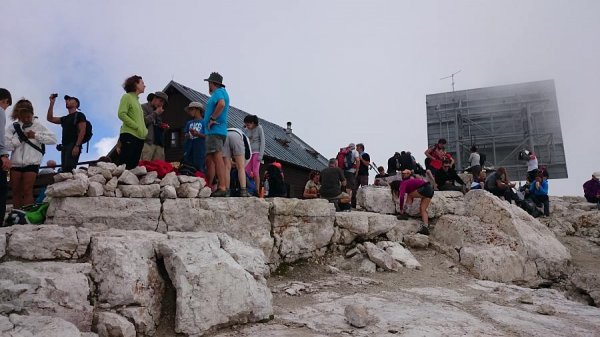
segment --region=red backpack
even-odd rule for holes
[[[349,147],[344,147],[346,148],[341,148],[336,157],[338,165],[338,167],[344,170],[348,170],[354,168],[354,162],[352,154],[352,149]]]

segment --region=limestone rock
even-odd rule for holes
[[[149,171],[145,176],[140,179],[140,184],[143,185],[147,185],[154,184],[156,179],[158,178],[158,173],[155,171]]]
[[[4,233],[0,233],[0,259],[5,255],[6,251],[6,247],[7,243],[6,238],[6,234]]]
[[[426,235],[416,233],[414,234],[405,235],[404,238],[404,242],[408,247],[420,249],[424,249],[428,247],[429,245],[429,237]]]
[[[96,236],[92,238],[91,249],[91,259],[93,266],[92,277],[97,285],[98,302],[107,304],[111,308],[133,305],[142,307],[140,315],[148,315],[154,318],[153,323],[145,322],[148,332],[154,329],[153,325],[159,323],[161,303],[165,288],[165,283],[159,273],[156,259],[155,246],[158,242],[166,240],[166,235],[153,232],[131,231],[115,231],[104,234],[107,236]]]
[[[95,166],[89,166],[87,173],[89,177],[91,177],[97,175],[101,175],[105,180],[109,180],[112,178],[112,174],[111,170],[105,167]]]
[[[120,184],[129,185],[139,185],[139,180],[137,176],[130,171],[128,170],[127,170],[122,173],[118,179],[118,183]]]
[[[358,270],[359,272],[368,273],[375,273],[377,268],[376,264],[367,258],[361,258],[359,264]]]
[[[77,327],[71,323],[60,318],[55,317],[34,315],[28,316],[23,315],[11,314],[9,318],[5,318],[12,328],[3,331],[0,326],[0,335],[8,337],[81,337],[82,335]]]
[[[169,185],[175,187],[175,188],[179,187],[180,183],[178,178],[175,172],[170,172],[165,175],[161,180],[160,185],[162,187]]]
[[[73,174],[70,172],[62,172],[54,175],[53,179],[55,183],[61,182],[66,180],[70,180],[73,179]]]
[[[414,219],[409,219],[407,220],[398,220],[396,226],[390,230],[385,233],[385,235],[390,241],[399,242],[404,242],[404,237],[415,233],[421,228],[422,222],[418,220]]]
[[[281,238],[280,245],[278,250],[279,254],[284,261],[292,262],[300,258],[304,258],[324,254],[324,249],[321,253],[321,249],[329,245],[333,236],[334,232],[335,210],[333,205],[323,199],[315,199],[307,200],[280,198],[271,199],[273,205],[270,214],[272,219],[273,229],[273,233]]]
[[[73,259],[77,259],[81,257],[85,254],[90,238],[84,235],[80,238],[77,231],[74,227],[62,227],[54,225],[45,225],[39,226],[25,225],[16,227],[12,232],[8,245],[8,254],[13,257],[29,260]]]
[[[464,215],[466,211],[464,199],[462,192],[456,191],[436,191],[427,210],[428,212],[429,218],[437,218],[445,214]],[[413,204],[407,209],[407,213],[412,216],[420,216],[419,208],[420,206],[420,199],[414,199]]]
[[[99,174],[95,175],[93,175],[89,177],[89,183],[94,182],[98,183],[102,185],[106,184],[107,180],[105,177]],[[109,179],[111,179],[110,177]]]
[[[204,178],[192,176],[184,175],[180,175],[179,174],[178,179],[181,184],[190,183],[194,183],[198,182],[200,184],[200,188],[202,188],[206,186],[206,182]]]
[[[405,267],[411,269],[422,269],[420,264],[408,249],[404,248],[401,244],[395,242],[391,242],[392,244],[385,248],[385,252],[389,254],[393,259],[401,263]]]
[[[117,165],[113,163],[107,162],[100,162],[96,163],[96,165],[97,167],[109,170],[110,172],[114,174],[114,172],[117,168]]]
[[[230,256],[248,272],[257,279],[270,277],[270,269],[266,262],[265,255],[261,250],[252,247],[238,240],[232,238],[228,235],[223,233],[217,233],[220,243],[221,248],[226,251]]]
[[[107,191],[105,190],[103,194],[104,197],[116,197],[116,195],[115,191]]]
[[[103,196],[104,194],[104,188],[102,184],[98,182],[94,181],[90,181],[86,195],[88,197],[96,197]],[[100,177],[103,179],[105,179],[101,176],[97,176],[95,177]]]
[[[47,315],[63,319],[73,324],[83,331],[90,331],[92,322],[92,316],[93,307],[88,301],[90,289],[86,275],[90,272],[91,266],[86,263],[40,262],[31,262],[27,263],[12,261],[0,264],[0,314],[7,314],[13,312],[18,312],[26,314]]]
[[[99,312],[97,315],[97,321],[96,328],[100,337],[136,337],[136,332],[135,328],[133,324],[123,317],[117,314],[109,312]]]
[[[371,239],[385,233],[397,228],[401,231],[404,231],[405,224],[394,216],[368,212],[340,212],[335,214],[336,218],[335,223],[338,227],[343,228],[348,230],[359,238],[364,239]]]
[[[269,263],[274,244],[271,234],[271,223],[269,219],[269,203],[263,199],[257,198],[209,198],[205,199],[191,198],[189,199],[179,199],[165,200],[163,204],[163,218],[170,231],[195,232],[195,231],[222,232],[249,245],[262,250]]]
[[[201,198],[209,198],[212,192],[211,188],[207,186],[206,186],[200,190],[198,194],[198,197]]]
[[[161,199],[176,199],[177,197],[177,193],[175,187],[174,187],[170,185],[167,185],[161,188],[161,190],[160,195]]]
[[[54,198],[61,197],[78,196],[82,196],[86,194],[88,188],[89,182],[88,180],[78,179],[69,179],[52,184],[47,186],[46,195]]]
[[[220,243],[216,234],[206,233],[174,233],[168,241],[159,243],[159,251],[164,260],[166,268],[176,290],[177,295],[175,325],[175,332],[190,335],[200,335],[214,327],[249,322],[255,322],[267,319],[272,315],[272,295],[265,283],[258,281],[232,258],[228,253],[220,248]]]
[[[392,198],[390,187],[374,186],[370,185],[368,186],[363,186],[358,189],[356,199],[359,206],[368,211],[371,212],[386,214],[392,214],[396,213],[396,205]]]
[[[181,198],[194,198],[198,196],[201,186],[199,181],[196,181],[192,183],[181,183],[179,187],[176,188],[177,196]]]
[[[121,190],[117,188],[114,192],[115,193],[115,197],[118,198],[122,198],[123,196],[122,192]]]
[[[370,260],[383,269],[389,271],[398,271],[401,265],[390,255],[375,245],[369,242],[365,242],[364,245]]]
[[[143,176],[147,174],[147,170],[145,166],[138,166],[129,171],[133,174],[139,177],[139,176]]]
[[[155,231],[160,214],[161,206],[159,199],[142,199],[136,198],[126,199],[120,198],[98,197],[92,198],[88,197],[86,198],[54,198],[51,200],[47,215],[47,223],[57,223],[66,226],[80,226],[85,223],[94,223],[105,224],[111,228],[115,228],[131,230],[146,230]]]
[[[349,305],[345,307],[344,313],[347,321],[351,326],[359,328],[363,328],[370,324],[376,322],[377,320],[374,316],[370,315],[366,307],[359,305]]]
[[[116,177],[112,177],[105,185],[104,187],[105,191],[114,191],[117,189],[118,183],[118,178]]]
[[[126,169],[126,165],[124,164],[118,166],[113,170],[111,172],[114,177],[120,177],[122,174]]]
[[[600,307],[600,275],[591,272],[587,273],[578,271],[570,279],[573,285],[578,289],[589,295],[594,301],[595,305]]]
[[[144,307],[138,306],[134,306],[132,307],[126,307],[118,310],[119,314],[126,318],[133,323],[135,327],[135,331],[140,335],[147,336],[154,336],[156,332],[156,328],[155,324],[154,319],[150,314],[148,309]]]
[[[157,184],[150,185],[119,185],[118,188],[122,193],[123,197],[132,198],[158,198],[160,193],[160,186]]]

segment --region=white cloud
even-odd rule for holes
[[[93,145],[96,151],[97,157],[99,157],[107,155],[117,142],[118,141],[118,137],[106,137],[102,138]]]

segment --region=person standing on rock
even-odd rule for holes
[[[50,101],[47,113],[47,121],[56,124],[60,124],[62,128],[62,134],[61,145],[56,147],[61,151],[61,172],[70,172],[77,167],[81,152],[81,148],[86,131],[86,116],[79,110],[80,106],[80,102],[78,98],[66,95],[64,97],[66,107],[68,114],[62,117],[54,117],[53,110],[57,95],[53,94],[49,97]]]
[[[118,110],[118,117],[123,123],[120,130],[119,142],[121,146],[117,165],[125,164],[128,170],[135,168],[139,162],[144,144],[148,131],[144,119],[144,114],[141,106],[139,102],[139,95],[145,91],[145,85],[141,76],[135,75],[125,79],[123,86],[126,93],[121,98]]]
[[[252,156],[245,169],[247,174],[254,179],[255,185],[257,190],[260,190],[260,165],[264,155],[265,147],[265,138],[263,129],[259,122],[257,115],[247,115],[244,119],[244,126],[246,130],[246,134],[250,141],[250,145],[252,149]]]
[[[10,169],[11,164],[9,158],[8,150],[6,144],[5,137],[6,109],[12,105],[12,97],[10,92],[4,88],[0,88],[0,157],[2,162],[2,166],[0,169],[0,226],[3,226],[4,219],[6,211],[6,203],[8,190],[7,173]]]
[[[434,189],[428,181],[413,176],[411,170],[404,170],[402,173],[402,181],[395,181],[390,184],[392,194],[397,195],[399,200],[399,219],[404,218],[405,206],[405,195],[407,195],[406,200],[406,206],[410,206],[415,198],[421,199],[420,204],[420,214],[424,224],[417,233],[429,235],[428,220],[429,219],[427,209],[431,201],[434,194]]]
[[[229,103],[229,96],[223,83],[223,78],[218,72],[212,72],[208,78],[204,80],[208,82],[210,97],[206,103],[205,108],[204,125],[206,125],[206,158],[208,185],[212,186],[215,175],[218,180],[218,184],[217,189],[210,195],[213,197],[225,197],[227,194],[227,188],[226,184],[227,180],[225,164],[223,156],[223,149],[227,135],[227,130]]]
[[[148,161],[165,159],[164,148],[164,130],[168,128],[168,124],[162,122],[162,116],[165,107],[168,102],[168,95],[161,91],[157,91],[157,92],[149,94],[147,98],[148,102],[141,105],[144,115],[145,124],[148,131],[142,151],[141,159]]]
[[[204,115],[204,106],[199,102],[192,102],[184,109],[192,119],[187,122],[184,128],[185,141],[184,146],[184,162],[193,165],[198,170],[206,173],[205,160],[205,151],[206,147],[205,142],[205,127],[203,123]]]
[[[362,186],[367,186],[369,178],[370,158],[369,154],[365,152],[364,144],[360,143],[356,145],[356,149],[359,155],[358,158],[358,168],[356,172],[356,180],[352,194],[352,199],[351,203],[353,208],[356,208],[356,196],[358,188]]]

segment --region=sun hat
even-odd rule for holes
[[[204,111],[204,107],[202,103],[198,102],[190,102],[188,106],[184,108],[185,112],[188,112],[189,109],[194,108],[201,109],[199,110]]]
[[[221,86],[225,87],[226,86],[222,83],[223,81],[223,76],[221,75],[217,72],[212,72],[207,79],[204,79],[204,81],[206,81],[221,85]]]
[[[156,97],[158,97],[164,100],[165,104],[169,103],[168,102],[168,95],[165,93],[161,91],[157,91],[153,93],[150,93],[147,97],[147,101],[150,102]]]

